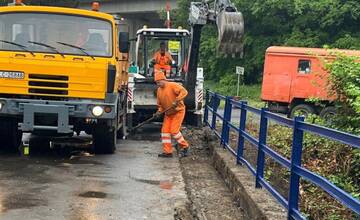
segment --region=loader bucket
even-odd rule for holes
[[[238,56],[242,57],[243,53],[243,49],[244,27],[244,21],[242,13],[238,12],[228,12],[224,10],[218,14],[216,19],[218,30],[218,52],[222,55],[228,56],[229,55],[234,56],[232,57]]]

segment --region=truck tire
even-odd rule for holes
[[[117,133],[116,129],[112,128],[108,128],[101,126],[100,126],[96,128],[93,134],[94,153],[98,154],[112,154],[115,152],[116,148],[117,137],[116,133]]]
[[[196,114],[195,114],[192,112],[187,112],[186,115],[185,120],[186,124],[191,126],[198,127],[198,128],[202,127],[203,123],[202,119],[202,115]]]
[[[301,104],[294,106],[291,110],[290,117],[293,118],[297,116],[304,116],[305,118],[309,115],[311,114],[315,114],[316,112],[313,106],[312,106],[308,104]]]
[[[18,130],[18,122],[16,119],[12,118],[0,118],[0,132],[1,130],[0,137],[0,149],[4,150],[8,152],[15,153],[19,151],[19,148],[21,144],[22,138],[22,131]]]
[[[320,117],[326,120],[327,121],[332,119],[330,118],[333,118],[336,114],[337,112],[335,107],[333,106],[328,106],[324,108],[323,108],[320,113]]]

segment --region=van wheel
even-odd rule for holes
[[[293,118],[297,116],[302,116],[306,118],[307,117],[311,114],[315,114],[316,112],[313,106],[306,104],[301,104],[294,106],[291,111],[290,116],[292,118]]]
[[[335,118],[335,116],[337,112],[335,107],[333,106],[328,106],[324,108],[323,108],[320,113],[320,117],[326,120],[326,121],[330,121],[334,116]]]
[[[8,152],[14,153],[18,152],[22,139],[22,133],[23,132],[18,129],[18,122],[16,119],[12,118],[0,118],[0,132],[1,130],[0,137],[0,148]]]
[[[98,154],[112,154],[115,152],[116,148],[117,136],[116,134],[117,132],[115,128],[107,128],[102,126],[98,126],[95,130],[93,134],[94,151]]]

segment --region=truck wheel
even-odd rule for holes
[[[323,108],[320,113],[320,117],[326,120],[327,121],[331,120],[336,114],[337,112],[336,113],[336,108],[333,106],[328,106],[324,108]]]
[[[201,128],[203,123],[202,119],[202,115],[196,114],[195,114],[192,112],[187,112],[186,115],[185,121],[187,125],[188,125],[200,128],[200,126]]]
[[[112,128],[108,128],[102,127],[101,126],[96,128],[93,134],[94,151],[98,154],[112,154],[115,152],[116,148],[117,135],[115,134],[117,133],[116,129]]]
[[[22,131],[18,130],[18,121],[15,119],[5,119],[1,118],[0,121],[0,128],[1,132],[0,137],[0,148],[8,152],[10,152],[14,153],[18,151],[21,144],[22,138]]]
[[[310,105],[306,104],[301,104],[294,106],[291,110],[290,117],[293,118],[297,116],[301,116],[305,117],[305,118],[311,114],[315,114],[316,112],[314,108]]]

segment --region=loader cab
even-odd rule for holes
[[[154,74],[155,63],[153,61],[154,55],[158,52],[160,48],[160,44],[165,44],[165,49],[171,56],[174,62],[168,66],[171,70],[167,77],[176,81],[180,81],[184,79],[184,76],[187,69],[187,61],[189,49],[190,34],[187,30],[179,29],[172,29],[150,28],[143,28],[137,32],[136,55],[136,64],[138,67],[138,71],[139,77],[145,80],[153,80]]]

